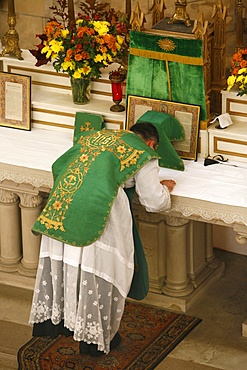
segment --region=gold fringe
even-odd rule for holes
[[[130,48],[129,51],[130,55],[138,56],[147,58],[152,59],[169,61],[192,65],[198,65],[203,66],[204,64],[203,58],[196,57],[180,56],[179,55],[153,51],[135,48]]]
[[[167,60],[166,61],[166,66],[167,76],[168,82],[168,86],[169,100],[172,101],[172,97],[171,86],[170,79],[169,64]]]

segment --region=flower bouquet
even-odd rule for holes
[[[229,91],[234,87],[238,88],[240,90],[237,94],[237,96],[241,96],[245,94],[247,94],[247,48],[243,49],[239,49],[236,53],[233,54],[231,62],[231,75],[228,77],[227,82],[227,90]]]
[[[37,35],[41,41],[36,50],[30,50],[31,54],[37,58],[36,66],[40,66],[52,61],[54,69],[58,72],[65,72],[71,77],[72,95],[73,93],[73,86],[79,86],[78,79],[84,79],[83,86],[88,88],[91,78],[99,78],[101,75],[101,69],[107,66],[113,62],[115,58],[119,58],[124,48],[123,28],[115,18],[113,24],[106,20],[100,20],[100,12],[107,4],[100,5],[95,1],[85,1],[83,4],[85,10],[84,15],[79,14],[77,19],[72,26],[69,25],[68,16],[65,12],[66,2],[61,0],[57,2],[61,7],[51,7],[62,19],[60,23],[55,17],[47,22],[43,34]],[[90,6],[93,6],[94,12],[90,11]],[[82,87],[78,94],[80,95],[84,89]],[[100,9],[97,13],[97,7]],[[85,80],[88,80],[88,84]]]

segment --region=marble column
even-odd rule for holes
[[[215,257],[215,254],[213,248],[213,225],[211,224],[207,224],[205,225],[206,229],[206,260],[207,262],[211,262]]]
[[[174,297],[180,297],[188,295],[193,292],[194,288],[188,276],[187,269],[187,230],[186,230],[189,220],[174,217],[170,216],[166,216],[167,230],[167,234],[166,238],[167,244],[167,270],[166,285],[162,288],[162,292],[166,295]]]
[[[19,199],[17,195],[10,191],[0,189],[0,271],[13,272],[17,271],[18,266],[21,258],[21,224],[20,220]]]
[[[40,236],[35,236],[31,230],[37,218],[41,211],[43,198],[39,195],[24,193],[19,194],[20,198],[21,218],[22,230],[22,245],[23,255],[20,264],[18,268],[18,272],[22,275],[29,276],[35,276],[38,264],[40,243]]]

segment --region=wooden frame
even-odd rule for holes
[[[140,97],[139,96],[129,95],[128,97],[126,127],[128,129],[146,112],[149,110],[162,112],[170,114],[176,118],[184,128],[185,136],[185,140],[172,143],[179,156],[183,159],[191,159],[196,160],[197,158],[199,133],[200,117],[200,106],[194,105],[161,100],[157,99]]]
[[[0,94],[1,98],[0,107],[0,126],[2,126],[24,130],[31,130],[31,77],[22,75],[4,72],[0,72]]]

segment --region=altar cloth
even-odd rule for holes
[[[7,164],[47,171],[51,172],[51,166],[53,162],[73,145],[73,130],[61,131],[57,131],[34,128],[30,131],[14,129],[4,127],[0,127],[0,162]]]
[[[230,161],[225,164],[217,164],[208,166],[204,166],[204,160],[199,158],[197,162],[188,160],[184,160],[185,171],[180,171],[164,168],[160,168],[160,178],[173,178],[177,184],[172,192],[172,196],[194,199],[230,206],[246,208],[246,218],[244,222],[247,226],[247,163],[243,162],[234,162]],[[65,132],[47,130],[34,128],[29,132],[4,127],[0,127],[0,182],[6,178],[6,165],[10,165],[10,171],[20,172],[24,169],[31,169],[37,172],[42,171],[47,171],[51,175],[51,168],[52,164],[57,158],[71,147],[73,143],[73,130],[69,130]],[[237,167],[231,166],[236,165]]]
[[[175,195],[217,203],[228,205],[243,207],[247,207],[247,164],[238,162],[231,162],[224,164],[216,164],[208,166],[204,166],[204,159],[199,158],[197,162],[191,161],[184,161],[185,165],[185,171],[182,173],[173,170],[160,168],[160,178],[168,177],[173,179],[176,181],[176,185],[171,195]],[[247,208],[246,209],[246,220],[247,218]]]

